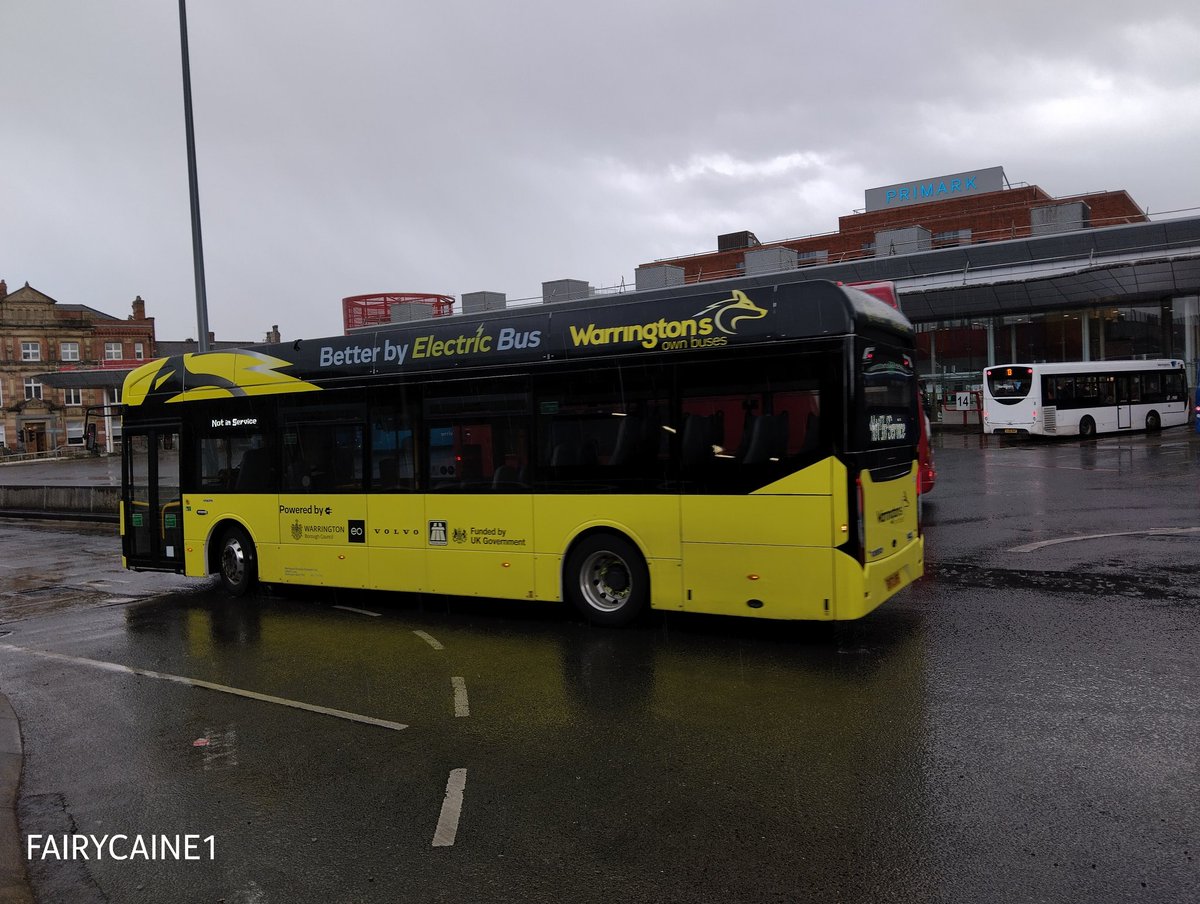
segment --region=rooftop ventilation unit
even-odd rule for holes
[[[586,281],[571,279],[562,279],[542,283],[542,299],[544,303],[581,300],[590,297],[592,293],[592,287]]]

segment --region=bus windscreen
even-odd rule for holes
[[[915,377],[911,357],[894,349],[878,345],[864,348],[861,356],[860,369],[862,400],[860,438],[861,448],[872,448],[901,444],[914,444],[917,440]]]
[[[1033,383],[1032,369],[1023,367],[1000,367],[986,370],[985,376],[988,386],[989,393],[994,400],[1002,404],[1014,404],[1026,398],[1029,394]]]

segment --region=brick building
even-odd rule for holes
[[[145,302],[139,297],[132,302],[131,312],[124,320],[81,304],[63,304],[27,284],[10,293],[6,283],[0,279],[0,446],[10,451],[46,451],[71,446],[84,446],[86,408],[116,401],[123,373],[157,355],[154,318],[145,316]],[[43,375],[56,371],[65,374],[75,370],[111,373],[111,379],[90,379],[83,385],[49,385]],[[106,441],[104,420],[98,423],[98,441]]]
[[[1149,221],[1147,216],[1126,191],[1107,191],[1055,198],[1036,185],[997,187],[992,191],[962,190],[961,185],[971,180],[971,172],[915,182],[906,187],[867,189],[868,209],[839,217],[837,232],[762,243],[749,231],[718,236],[718,250],[658,261],[646,266],[673,265],[682,268],[684,282],[729,278],[754,272],[757,257],[765,268],[775,260],[795,267],[891,256],[956,246],[1017,239],[1075,228],[1093,228]],[[918,197],[889,200],[889,191],[894,197],[905,191]],[[997,167],[999,179],[1003,180],[1002,169]],[[878,196],[878,207],[871,203]]]
[[[850,282],[894,281],[900,307],[918,329],[918,365],[927,393],[933,398],[978,385],[982,368],[999,363],[1171,357],[1184,359],[1194,383],[1200,351],[1200,216],[1189,209],[1152,221],[1125,191],[1108,191],[1054,198],[1036,185],[1010,186],[999,167],[865,190],[865,209],[840,217],[838,232],[761,244],[751,231],[718,236],[717,250],[643,264],[637,268],[637,288],[649,288],[801,268],[816,278]]]

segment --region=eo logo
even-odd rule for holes
[[[429,545],[447,546],[447,521],[443,520],[430,520],[428,524],[429,534]]]
[[[365,521],[350,519],[347,527],[349,542],[354,543],[365,543]]]

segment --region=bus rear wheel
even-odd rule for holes
[[[1146,421],[1146,430],[1149,432],[1158,432],[1161,427],[1161,420],[1159,415],[1156,411],[1152,411],[1147,414]]]
[[[245,596],[257,582],[257,562],[254,544],[242,528],[235,526],[227,529],[222,535],[220,542],[218,564],[218,574],[222,585],[226,592],[235,597]]]
[[[565,591],[568,599],[589,622],[608,627],[622,627],[634,622],[649,606],[649,572],[641,553],[630,541],[614,534],[595,534],[581,540],[568,554],[564,577]]]
[[[1096,425],[1093,419],[1089,416],[1085,416],[1081,421],[1079,427],[1079,432],[1082,437],[1093,438],[1096,434]]]

